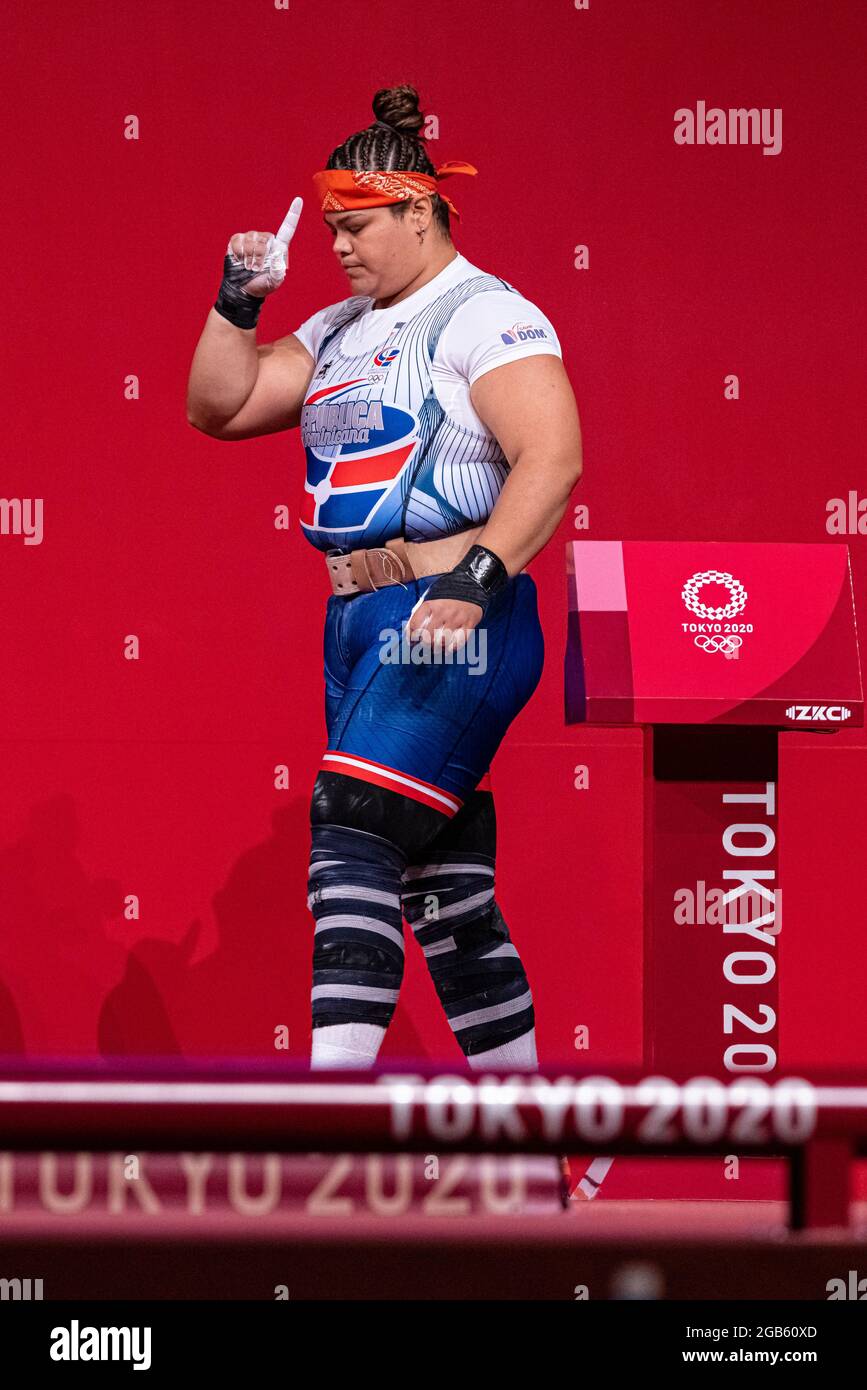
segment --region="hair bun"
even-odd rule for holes
[[[419,108],[419,94],[413,86],[405,84],[378,90],[373,99],[372,106],[376,119],[382,124],[407,135],[417,135],[424,123],[424,117]]]

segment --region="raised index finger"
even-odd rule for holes
[[[276,239],[288,247],[296,229],[303,205],[303,199],[298,195],[293,201],[279,229],[275,235]]]

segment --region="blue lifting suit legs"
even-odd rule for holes
[[[374,1059],[398,1000],[404,957],[402,915],[412,925],[457,1042],[474,1062],[535,1064],[532,993],[494,895],[496,828],[492,794],[480,786],[510,722],[531,696],[541,676],[544,648],[533,579],[522,573],[491,601],[466,661],[414,664],[400,656],[400,633],[410,614],[436,576],[345,599],[329,599],[325,638],[326,717],[329,742],[310,802],[312,847],[307,898],[315,920],[312,1008],[314,1066],[364,1066]]]

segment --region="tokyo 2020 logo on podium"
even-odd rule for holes
[[[733,627],[740,627],[742,631],[751,630],[751,625],[742,624],[736,625],[731,622],[744,610],[748,596],[743,584],[730,573],[716,570],[707,570],[692,575],[684,585],[681,596],[688,609],[697,617],[706,621],[700,624],[684,624],[686,631],[698,629],[694,637],[694,643],[699,649],[709,653],[721,653],[728,659],[737,658],[739,649],[743,642],[743,636]],[[699,596],[702,589],[709,584],[719,584],[728,589],[730,596],[729,602],[720,606],[711,606],[702,602]]]

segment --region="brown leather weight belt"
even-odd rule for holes
[[[408,542],[401,538],[389,539],[383,547],[353,550],[348,554],[325,553],[326,563],[334,594],[346,597],[373,591],[388,585],[398,583],[406,584],[418,578],[450,571],[462,559],[484,528],[479,526],[452,535],[425,542]]]

